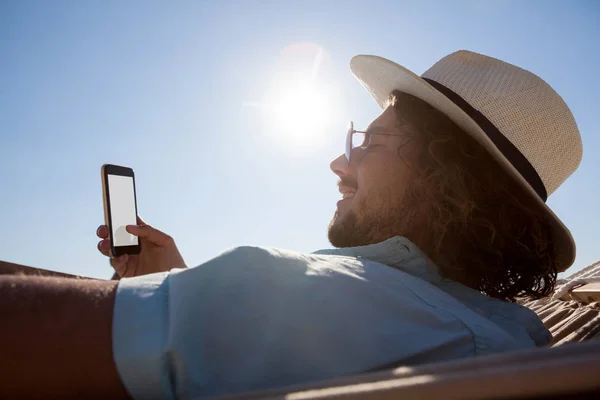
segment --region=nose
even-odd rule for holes
[[[330,167],[333,173],[334,173],[340,177],[340,178],[349,174],[350,166],[345,154],[343,154],[331,162]]]

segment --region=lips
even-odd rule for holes
[[[343,185],[339,185],[339,190],[342,195],[342,198],[343,200],[348,199],[354,197],[356,191],[355,189],[348,186]]]

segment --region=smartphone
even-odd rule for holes
[[[105,223],[108,227],[111,244],[111,254],[114,258],[124,254],[139,254],[141,250],[141,244],[138,238],[126,231],[126,225],[137,225],[137,205],[134,173],[132,169],[127,167],[109,164],[104,164],[101,169],[104,207]]]

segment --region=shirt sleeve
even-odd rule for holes
[[[168,318],[168,279],[169,273],[158,273],[135,278],[124,278],[120,280],[118,285],[113,316],[113,354],[120,377],[130,394],[136,399],[174,399],[168,362],[165,353],[169,323]]]
[[[407,364],[473,356],[475,352],[473,328],[484,332],[496,346],[501,340],[486,321],[476,321],[468,328],[452,309],[461,305],[441,291],[419,279],[381,264],[342,257],[308,255],[248,247],[232,250],[195,268],[121,280],[117,290],[113,322],[113,344],[114,358],[123,383],[135,399],[189,399],[231,394],[264,389],[358,373],[401,360],[407,360]]]

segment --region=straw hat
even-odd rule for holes
[[[383,108],[393,89],[416,96],[442,112],[485,147],[496,160],[543,206],[551,220],[558,268],[562,272],[573,263],[575,256],[575,243],[568,229],[545,203],[547,196],[551,194],[577,169],[582,157],[582,145],[579,131],[573,116],[565,102],[544,80],[530,72],[500,60],[476,53],[462,50],[448,55],[436,63],[420,77],[402,66],[381,57],[366,55],[359,55],[353,58],[350,65],[352,72]]]

